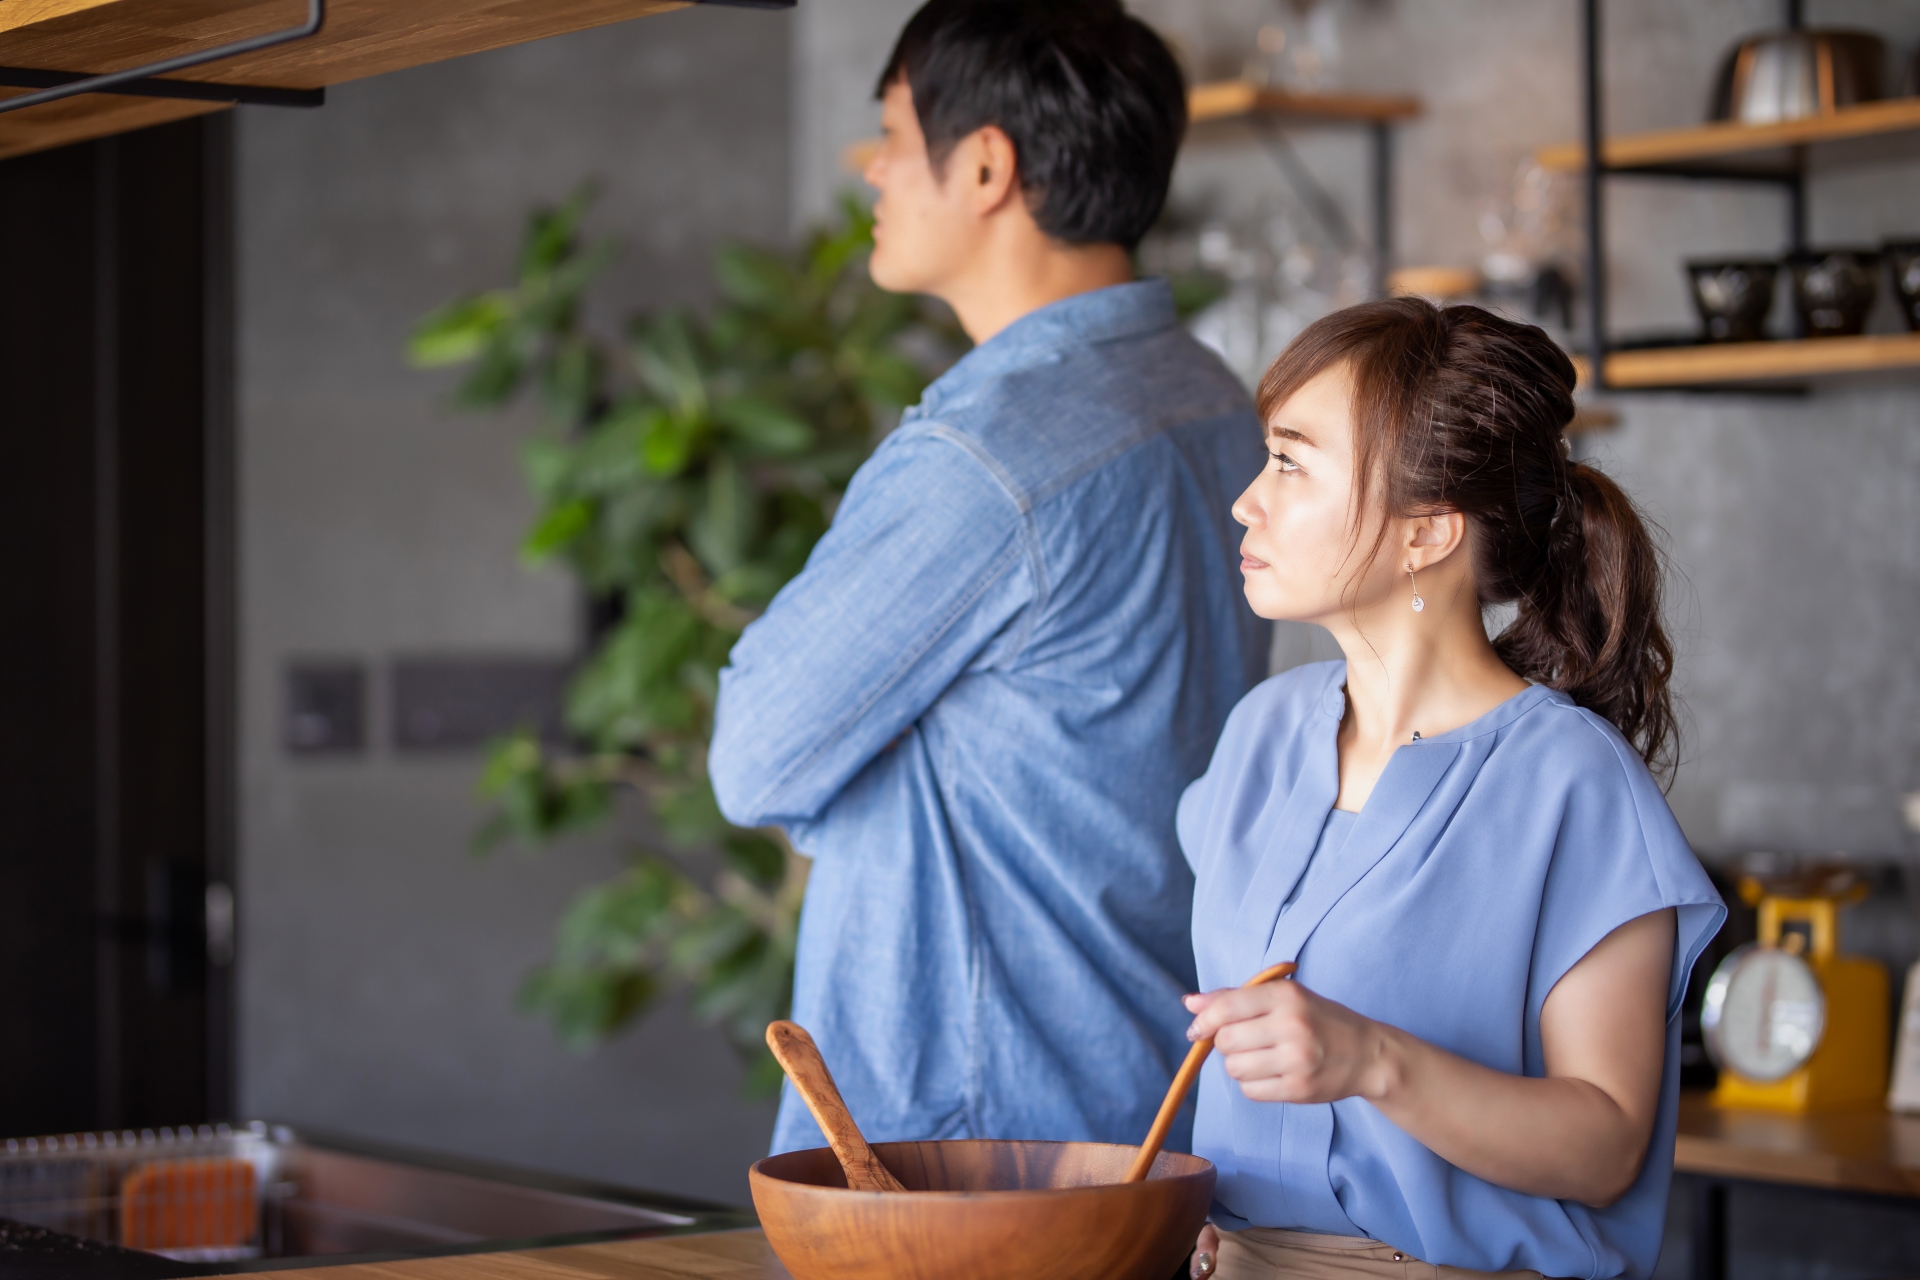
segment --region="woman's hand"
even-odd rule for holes
[[[1255,987],[1226,989],[1185,997],[1185,1007],[1196,1016],[1188,1031],[1189,1040],[1213,1038],[1227,1074],[1238,1082],[1246,1097],[1259,1102],[1326,1103],[1353,1096],[1378,1098],[1387,1090],[1389,1028],[1319,996],[1296,981],[1276,981]]]
[[[1190,1267],[1190,1280],[1205,1280],[1216,1272],[1218,1263],[1219,1233],[1212,1223],[1208,1223],[1202,1227],[1197,1239]]]
[[[1408,1032],[1363,1016],[1291,980],[1187,996],[1191,1039],[1213,1036],[1227,1072],[1257,1102],[1327,1103],[1358,1095],[1442,1159],[1484,1180],[1529,1195],[1606,1207],[1630,1189],[1643,1165],[1659,1106],[1666,1048],[1668,988],[1676,939],[1675,911],[1669,907],[1649,913],[1616,928],[1565,973],[1547,996],[1539,1019],[1545,1077],[1507,1074],[1451,1053]]]

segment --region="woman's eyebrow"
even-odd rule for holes
[[[1296,429],[1275,424],[1269,424],[1267,428],[1268,438],[1295,441],[1310,447],[1317,447],[1313,439],[1307,434]]]

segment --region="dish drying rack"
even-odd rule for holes
[[[281,1176],[284,1144],[291,1140],[291,1133],[259,1122],[239,1129],[226,1125],[95,1132],[9,1140],[0,1154],[0,1216],[110,1245],[150,1252],[186,1262],[228,1262],[273,1255],[278,1250],[279,1205],[295,1188]]]

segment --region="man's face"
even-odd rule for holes
[[[964,144],[949,156],[944,176],[934,171],[908,85],[902,77],[887,87],[882,99],[882,144],[863,174],[866,181],[880,192],[874,207],[874,248],[869,269],[875,284],[889,291],[939,294],[944,283],[954,277],[969,259],[980,230],[972,186],[960,172]]]

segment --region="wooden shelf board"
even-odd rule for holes
[[[1387,122],[1415,117],[1422,113],[1422,104],[1416,98],[1352,93],[1298,93],[1237,80],[1199,84],[1190,89],[1189,116],[1194,123],[1258,116],[1318,123],[1364,123]]]
[[[1573,416],[1563,432],[1570,436],[1611,429],[1620,425],[1623,417],[1618,410],[1606,405],[1583,405],[1577,407]]]
[[[1920,368],[1920,333],[1903,334],[1722,344],[1612,352],[1607,355],[1607,381],[1610,388],[1628,388],[1753,383]],[[1590,377],[1587,357],[1576,355],[1573,359],[1583,384]]]
[[[1250,118],[1256,116],[1318,124],[1344,124],[1383,122],[1414,117],[1423,111],[1418,99],[1355,94],[1301,94],[1261,86],[1245,81],[1219,81],[1193,86],[1189,96],[1189,119],[1194,123]],[[865,170],[881,143],[877,137],[850,142],[840,153],[840,167],[844,172],[857,175]]]
[[[300,88],[315,88],[684,7],[691,0],[329,0],[325,28],[313,37],[179,73],[182,79]],[[298,24],[306,15],[306,0],[13,0],[0,6],[0,65],[87,72],[118,70]],[[0,159],[225,108],[223,104],[101,95],[83,95],[0,116]],[[0,89],[0,97],[16,96],[29,90]]]
[[[1608,138],[1604,145],[1604,160],[1611,167],[1655,166],[1725,158],[1805,144],[1920,129],[1920,96],[1873,102],[1806,119],[1759,125],[1726,122]],[[1545,169],[1565,171],[1578,170],[1585,166],[1585,144],[1576,142],[1545,147],[1536,152],[1536,161]]]

